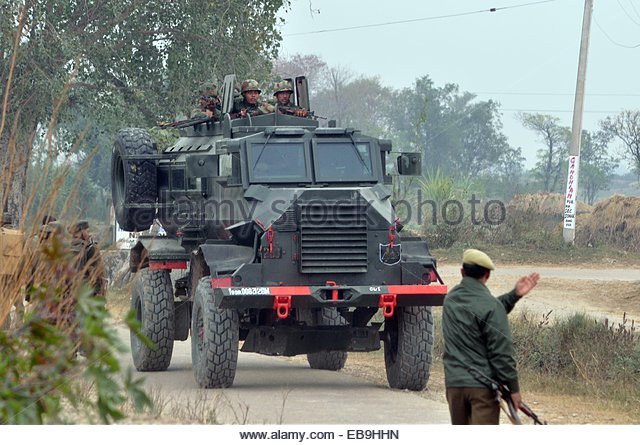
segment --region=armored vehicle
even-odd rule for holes
[[[382,341],[388,381],[391,387],[421,391],[428,381],[433,343],[433,322],[431,307],[441,305],[447,290],[437,272],[436,262],[424,240],[402,234],[388,188],[392,183],[391,141],[371,137],[349,128],[321,127],[316,118],[273,113],[229,119],[235,76],[226,76],[220,119],[189,120],[178,125],[181,136],[160,154],[146,130],[130,128],[120,130],[115,141],[112,159],[113,200],[118,222],[126,231],[142,231],[159,222],[167,236],[141,236],[130,254],[130,267],[138,273],[132,292],[131,305],[153,347],[131,335],[132,356],[139,371],[163,371],[170,365],[174,341],[191,340],[192,361],[197,385],[207,388],[231,386],[235,378],[240,342],[242,351],[288,356],[306,354],[311,368],[330,370],[343,369],[349,351],[379,351]],[[419,174],[420,154],[405,153],[397,157],[398,174]],[[310,109],[305,77],[295,78],[295,105]]]

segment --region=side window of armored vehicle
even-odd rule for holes
[[[374,168],[372,160],[371,149],[369,142],[359,142],[355,143],[349,142],[323,142],[315,143],[313,147],[314,161],[314,168],[317,181],[342,182],[349,182],[370,181],[375,180]]]
[[[169,169],[165,168],[159,168],[158,171],[157,175],[158,187],[161,188],[169,188]]]
[[[185,190],[185,173],[184,169],[173,169],[171,172],[171,188],[174,190]]]

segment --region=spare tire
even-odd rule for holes
[[[157,154],[156,146],[147,131],[137,128],[126,128],[119,131],[113,146],[112,159],[112,196],[116,219],[121,228],[126,231],[142,231],[151,228],[157,210],[151,206],[157,202],[157,168],[155,159],[127,159],[127,157],[141,155],[153,155]]]

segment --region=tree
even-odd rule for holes
[[[523,113],[519,115],[519,118],[525,128],[532,130],[537,134],[541,142],[544,144],[545,148],[538,150],[538,161],[535,167],[534,172],[537,178],[542,182],[544,192],[551,192],[558,191],[562,183],[563,174],[565,173],[564,166],[568,156],[571,133],[570,128],[559,126],[559,118],[548,115]]]
[[[501,133],[502,124],[499,118],[498,103],[491,100],[484,102],[470,103],[476,96],[466,93],[458,98],[461,116],[459,122],[461,141],[461,145],[458,156],[452,157],[451,161],[455,170],[463,177],[476,177],[491,170],[495,166],[502,164],[506,167],[506,163],[513,162],[515,157],[505,135]],[[510,169],[516,166],[509,165]]]
[[[317,94],[326,85],[328,68],[326,62],[318,56],[313,54],[304,55],[298,53],[288,57],[278,58],[274,63],[272,71],[272,75],[277,78],[294,78],[298,76],[306,76],[309,84],[310,96]]]
[[[328,115],[335,118],[338,126],[344,126],[344,120],[346,116],[346,109],[348,105],[347,101],[343,94],[343,90],[353,77],[353,73],[345,67],[334,67],[328,68],[326,78],[326,86],[323,92],[319,92],[316,96],[319,100],[324,94],[332,112]]]
[[[484,179],[486,191],[491,196],[499,197],[503,199],[511,199],[515,194],[522,193],[524,173],[524,163],[526,159],[522,154],[522,147],[513,148],[509,146],[501,152],[497,162],[491,169],[489,173]]]
[[[614,117],[607,117],[602,123],[602,127],[605,131],[609,131],[623,142],[626,156],[632,164],[633,168],[640,179],[640,111],[626,110]]]
[[[476,96],[467,92],[461,92],[457,84],[447,84],[443,87],[436,87],[428,75],[416,80],[414,86],[395,93],[389,112],[389,120],[390,132],[401,146],[422,152],[424,169],[433,171],[439,169],[448,174],[454,173],[462,177],[478,177],[489,174],[509,148],[506,138],[502,133],[502,126],[498,110],[498,103],[491,101],[476,102]]]
[[[580,154],[579,177],[579,189],[585,201],[589,204],[593,204],[599,191],[607,189],[613,178],[614,172],[618,165],[618,160],[614,157],[608,154],[608,146],[613,136],[609,131],[601,130],[591,133],[585,130],[582,133],[582,138]]]
[[[323,89],[313,96],[312,105],[317,113],[330,119],[336,119],[342,126],[356,128],[366,134],[377,137],[384,137],[388,130],[387,119],[388,105],[392,97],[392,89],[382,86],[379,77],[368,77],[362,76],[348,82],[340,84],[336,89]]]
[[[2,114],[0,121],[0,163],[4,171],[0,194],[3,203],[8,201],[14,217],[20,217],[23,210],[27,167],[35,139],[43,139],[52,156],[65,144],[53,134],[57,125],[70,131],[59,135],[75,133],[71,124],[80,114],[89,120],[88,135],[120,126],[149,126],[187,110],[196,84],[232,72],[245,76],[266,78],[271,69],[269,61],[276,55],[280,40],[277,12],[289,0],[259,0],[248,2],[237,0],[212,1],[190,0],[180,1],[152,0],[133,2],[110,0],[0,0],[0,74]],[[11,176],[7,175],[11,160]]]

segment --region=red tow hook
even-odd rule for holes
[[[397,294],[381,294],[380,297],[379,305],[383,310],[383,314],[385,318],[393,317],[394,312],[397,302]]]
[[[272,254],[273,252],[273,248],[274,232],[272,227],[270,226],[267,230],[267,237],[269,244],[269,253]]]
[[[392,249],[394,248],[395,237],[397,232],[397,223],[399,220],[399,218],[396,218],[393,223],[389,226],[388,234],[389,240],[389,248]]]
[[[291,296],[275,296],[274,300],[274,304],[273,308],[276,310],[278,318],[282,319],[286,319],[289,315],[291,307]]]
[[[338,300],[339,298],[339,292],[337,289],[333,289],[331,292],[331,299],[334,300]],[[326,281],[326,285],[329,286],[333,287],[337,286],[337,283],[334,281]]]

